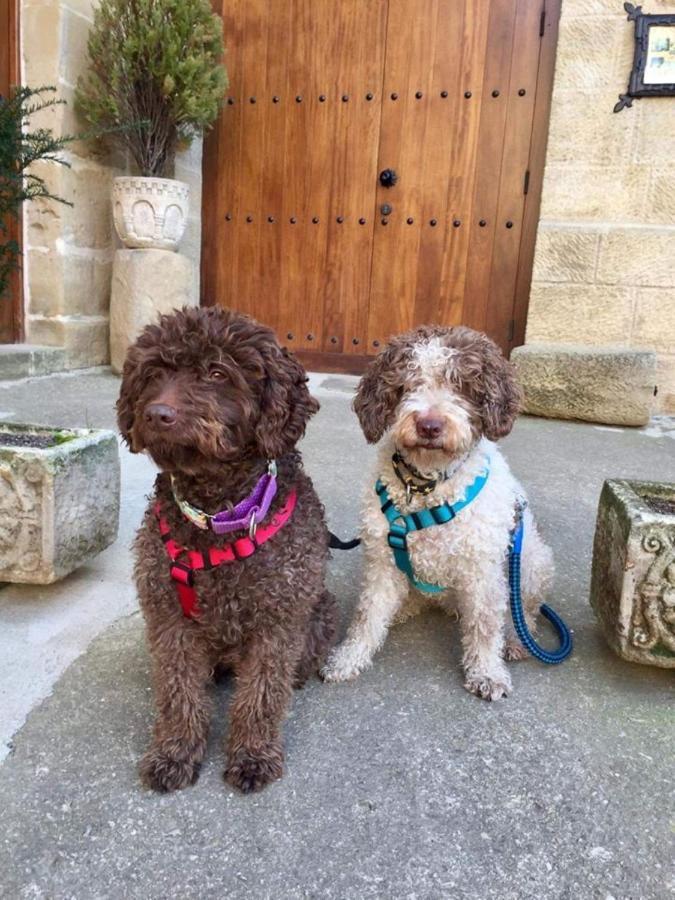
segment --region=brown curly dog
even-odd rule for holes
[[[204,756],[211,709],[207,688],[216,667],[231,667],[236,675],[224,779],[244,792],[257,791],[283,774],[282,724],[292,693],[318,668],[336,635],[337,605],[323,585],[328,554],[328,535],[322,506],[294,448],[319,405],[308,393],[306,373],[292,355],[279,347],[271,330],[247,317],[216,308],[180,310],[147,327],[127,353],[117,410],[119,427],[132,452],[147,451],[162,471],[135,542],[135,576],[152,659],[157,716],[152,744],[139,765],[143,782],[157,791],[172,791],[195,783]],[[176,503],[184,501],[210,515],[231,509],[250,495],[268,469],[270,459],[277,462],[277,491],[258,533],[278,529],[265,541],[248,529],[222,535],[187,518]],[[196,606],[185,613],[169,553],[173,551],[179,576],[192,563]],[[295,507],[281,528],[277,526],[294,495]],[[252,555],[243,557],[237,548],[248,543]]]

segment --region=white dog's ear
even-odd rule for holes
[[[523,394],[517,380],[514,365],[505,358],[497,345],[483,334],[482,348],[483,363],[481,378],[482,407],[481,414],[484,435],[490,440],[494,441],[509,434],[522,405]]]
[[[390,342],[375,358],[369,365],[359,383],[353,406],[364,434],[369,443],[377,443],[391,424],[404,389],[411,346],[409,341],[403,341],[407,336],[403,336]]]

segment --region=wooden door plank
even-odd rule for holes
[[[387,4],[379,0],[361,0],[342,21],[337,36],[336,56],[337,64],[334,105],[335,139],[340,141],[340,148],[331,147],[331,209],[329,214],[326,268],[324,286],[324,351],[363,354],[366,347],[374,221],[372,214],[377,182],[377,159],[381,114],[381,94],[387,13]],[[366,43],[359,36],[370,32],[370,40]]]
[[[463,319],[465,324],[483,331],[486,321],[492,252],[495,233],[507,108],[517,7],[515,0],[491,0],[482,97],[481,121],[479,130],[474,192],[470,223],[470,242],[467,264]],[[493,97],[495,91],[500,93]]]
[[[226,3],[221,0],[217,5],[217,11],[222,18],[226,60],[229,82],[228,94],[213,128],[205,140],[203,166],[202,217],[202,302],[236,308],[238,304],[236,294],[238,255],[238,228],[240,217],[238,198],[238,178],[236,164],[239,154],[243,94],[241,61],[242,57],[244,20],[241,15],[243,0],[230,0]]]
[[[488,300],[485,316],[485,329],[506,351],[509,344],[525,196],[523,188],[530,148],[540,49],[540,22],[541,8],[530,0],[518,0],[510,82],[508,92],[506,124],[502,159],[498,209],[496,218]]]
[[[438,18],[439,0],[417,0],[412,8],[409,0],[390,0],[389,4],[378,172],[389,167],[397,172],[400,181],[392,188],[378,187],[373,215],[375,222],[368,335],[368,347],[408,328],[413,322],[417,275],[417,262],[422,234],[423,173],[420,159],[425,138],[429,93],[433,69],[433,28]],[[393,213],[386,218],[379,210],[384,203],[392,205]],[[426,101],[414,98],[417,90],[427,95]],[[414,221],[412,225],[407,224],[408,217]]]
[[[476,162],[485,70],[485,59],[490,13],[488,0],[467,0],[461,42],[462,52],[460,77],[452,95],[454,128],[450,154],[450,175],[448,183],[448,222],[437,321],[447,325],[462,323],[465,291],[467,259],[472,231],[471,224],[472,203],[475,187]]]
[[[528,165],[529,173],[529,187],[525,202],[519,252],[519,259],[512,317],[514,322],[514,329],[509,349],[524,343],[527,312],[540,207],[547,143],[560,12],[561,0],[544,0],[545,21],[544,34],[541,42],[534,113]]]

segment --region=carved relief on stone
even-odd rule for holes
[[[675,654],[675,534],[662,530],[654,529],[643,536],[642,547],[646,553],[654,556],[646,575],[639,584],[635,593],[630,636],[631,643],[640,649],[651,650],[660,644]]]
[[[10,466],[4,463],[0,464],[0,573],[5,569],[14,568],[28,573],[36,570],[41,565],[41,554],[35,549],[41,547],[42,539],[42,516],[43,470],[38,464],[30,461],[21,461]]]

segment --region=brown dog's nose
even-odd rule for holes
[[[418,435],[422,438],[429,440],[435,440],[442,434],[444,426],[443,420],[439,418],[431,416],[427,416],[417,419],[416,428]]]
[[[177,417],[177,410],[173,407],[169,405],[161,403],[151,403],[145,409],[145,417],[147,422],[161,428],[167,428],[172,426],[176,423]]]

